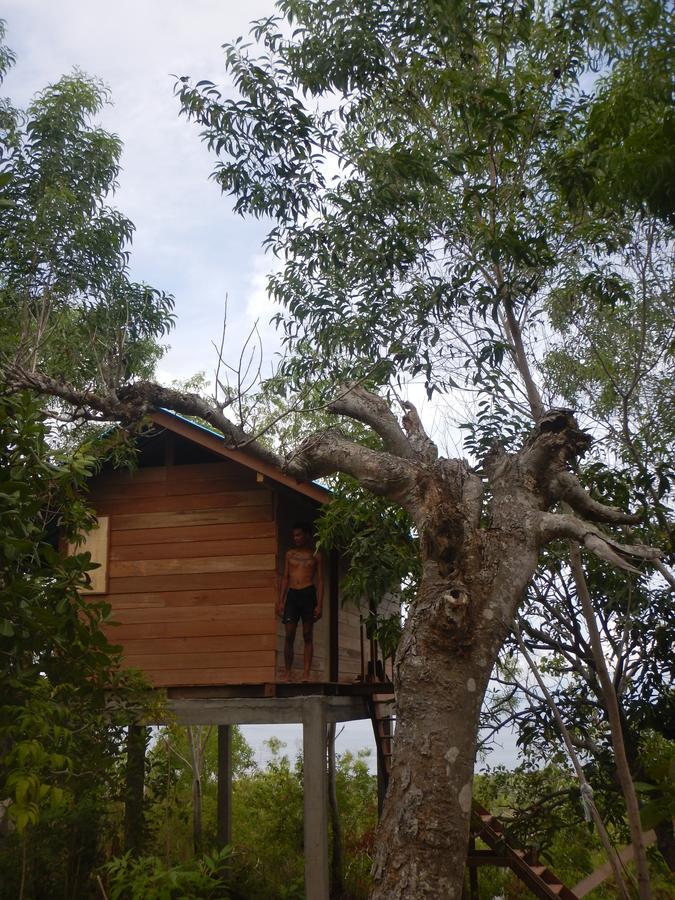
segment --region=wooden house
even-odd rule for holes
[[[316,483],[300,482],[242,450],[229,450],[220,434],[171,412],[153,413],[153,429],[138,439],[138,466],[133,470],[106,468],[90,482],[90,498],[98,518],[98,528],[91,532],[84,547],[101,566],[92,573],[92,590],[112,604],[112,623],[106,630],[111,641],[122,646],[126,665],[142,670],[155,686],[169,689],[233,685],[274,685],[283,673],[283,626],[274,611],[293,522],[313,522],[331,494]],[[340,559],[335,552],[323,561],[324,615],[315,627],[312,682],[344,685],[366,680],[378,650],[365,636],[356,606],[340,604]],[[300,633],[296,639],[296,667],[301,665],[302,647]]]

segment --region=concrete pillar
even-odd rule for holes
[[[305,894],[306,900],[329,900],[328,824],[327,769],[326,742],[326,712],[323,696],[304,698],[303,703],[303,760],[304,782],[304,848]]]

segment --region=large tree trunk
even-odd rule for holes
[[[536,553],[525,544],[515,553],[513,533],[501,543],[504,555],[498,560],[474,534],[475,552],[462,571],[443,576],[436,564],[427,561],[417,601],[408,619],[395,664],[397,726],[391,777],[378,838],[374,869],[375,885],[373,899],[461,898],[471,811],[473,773],[480,711],[490,674],[518,603],[536,564]]]
[[[461,898],[471,811],[473,770],[481,704],[498,651],[510,629],[519,604],[536,569],[540,547],[549,540],[569,532],[604,557],[626,565],[618,551],[621,545],[607,544],[604,533],[574,515],[564,516],[546,511],[562,497],[595,520],[612,521],[623,515],[597,504],[581,492],[567,470],[568,463],[587,446],[587,439],[567,413],[554,413],[542,421],[521,451],[513,456],[496,450],[484,468],[490,496],[488,510],[481,504],[482,482],[460,461],[427,459],[416,471],[414,497],[409,493],[408,502],[419,531],[424,570],[419,593],[410,611],[395,662],[397,728],[390,784],[378,833],[374,866],[373,900]]]

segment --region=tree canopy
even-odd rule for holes
[[[60,431],[61,408],[25,391],[10,391],[7,376],[12,367],[28,372],[40,369],[68,379],[84,390],[122,384],[130,378],[151,374],[162,350],[158,342],[172,324],[172,297],[129,279],[128,252],[133,223],[108,204],[119,170],[121,141],[91,123],[109,96],[102,84],[79,72],[46,88],[24,112],[5,99],[0,102],[0,395],[0,732],[1,860],[4,896],[38,896],[58,896],[61,889],[79,893],[101,853],[106,808],[124,740],[124,725],[147,706],[144,681],[120,668],[120,649],[109,643],[100,627],[110,616],[110,604],[87,594],[92,558],[80,550],[83,534],[96,524],[86,500],[86,483],[106,456],[128,461],[129,452],[118,434],[79,433],[74,440],[69,420]],[[0,78],[15,60],[4,42],[4,23],[0,22]]]
[[[561,164],[591,133],[603,102],[614,102],[620,72],[633,61],[635,47],[648,48],[664,31],[665,6],[654,4],[565,3],[542,7],[530,2],[481,3],[349,4],[333,2],[325,6],[291,0],[279,4],[289,28],[273,18],[256,23],[253,46],[240,40],[225,47],[226,65],[238,95],[234,100],[208,80],[193,86],[186,77],[177,86],[183,112],[204,127],[203,138],[219,158],[213,176],[241,213],[273,218],[267,244],[281,259],[281,270],[270,279],[270,289],[287,311],[281,322],[295,355],[291,369],[301,379],[320,371],[327,375],[362,373],[384,384],[393,376],[422,375],[429,392],[451,384],[468,372],[470,382],[502,362],[507,345],[522,356],[520,329],[534,336],[550,292],[580,275],[598,283],[620,236],[621,211],[609,203],[596,216],[573,215],[559,189]],[[656,90],[658,61],[645,72],[645,90]],[[611,70],[615,80],[598,79],[597,72]],[[664,143],[654,140],[654,153],[666,153]],[[571,179],[581,185],[582,173],[577,166]]]

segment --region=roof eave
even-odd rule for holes
[[[296,492],[304,495],[320,503],[324,504],[331,501],[331,491],[313,483],[295,479],[269,463],[259,460],[252,454],[242,450],[227,448],[223,437],[203,426],[168,410],[160,410],[149,414],[153,423],[201,446],[225,458],[242,465]]]

